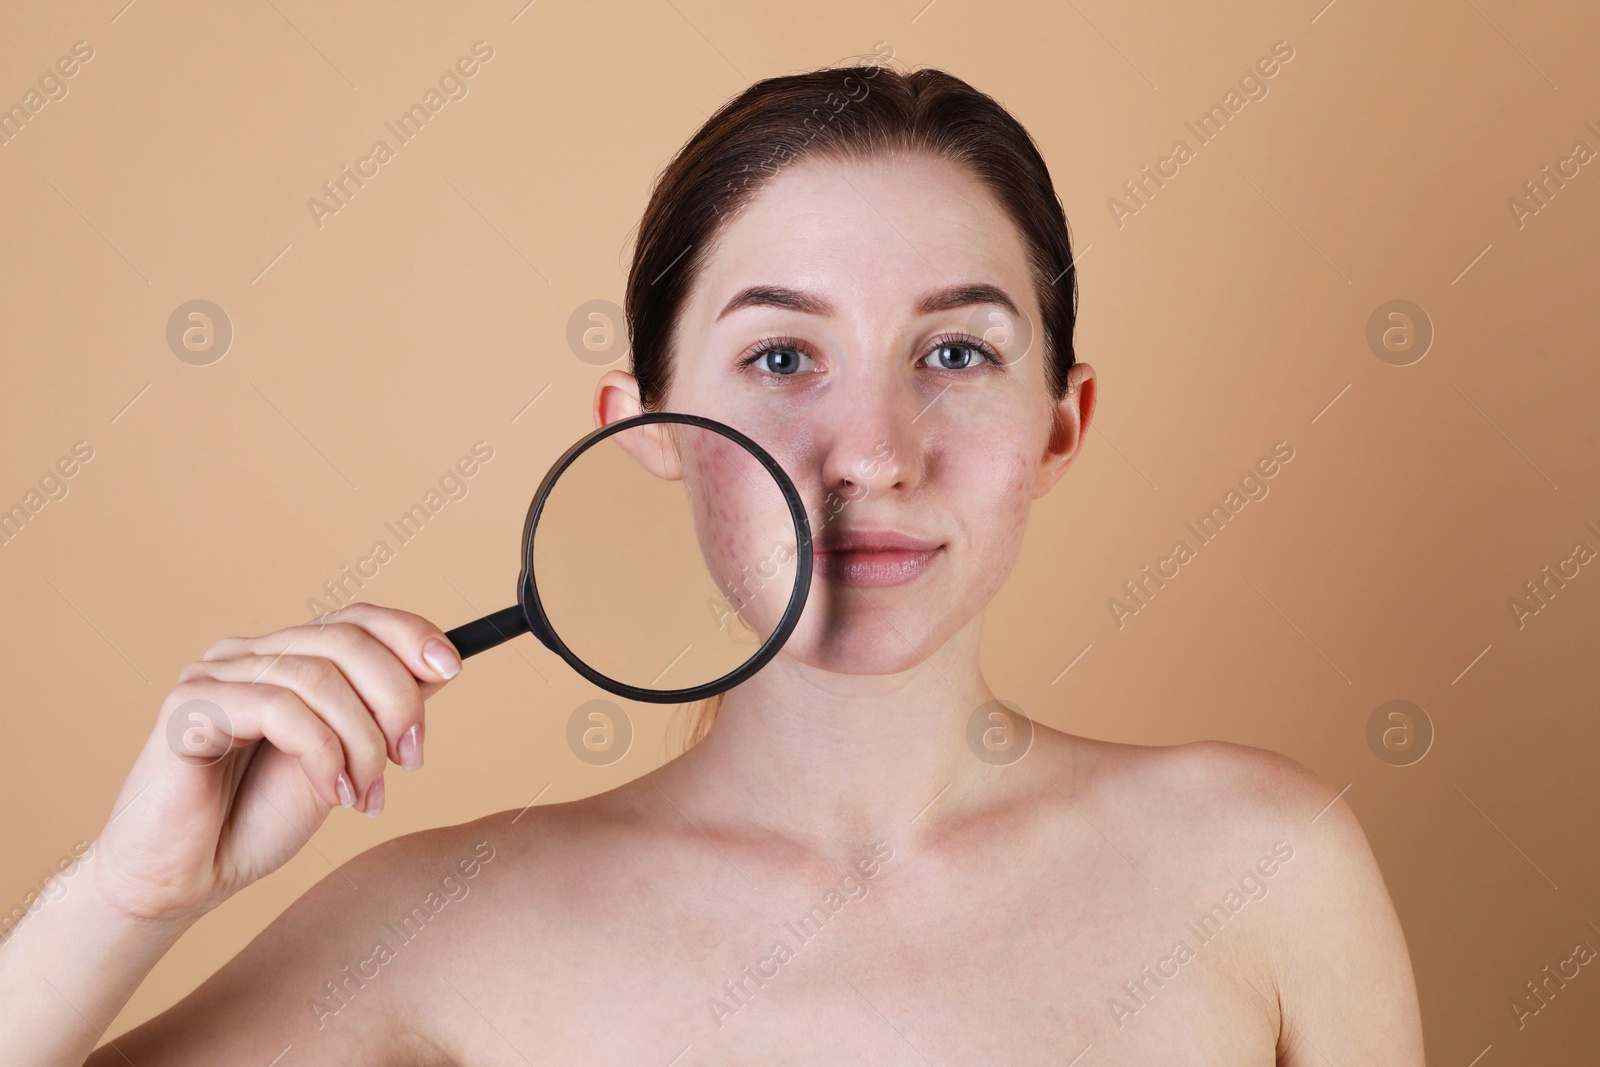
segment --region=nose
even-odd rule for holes
[[[823,433],[822,475],[825,489],[852,501],[865,495],[891,491],[905,492],[916,487],[922,477],[917,418],[924,405],[922,397],[904,384],[875,374],[870,380],[863,376],[837,383],[841,388],[830,399],[827,423]]]

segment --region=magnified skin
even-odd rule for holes
[[[350,789],[353,809],[380,809],[386,762],[418,763],[424,702],[457,668],[432,622],[372,604],[347,607],[333,623],[220,642],[181,675],[75,888],[0,943],[0,1043],[11,1063],[163,1066],[227,1064],[458,1065],[1035,1064],[1421,1065],[1424,1057],[1415,988],[1400,926],[1359,824],[1337,789],[1284,756],[1214,741],[1153,748],[1091,740],[1035,723],[1023,756],[1007,763],[985,739],[1012,729],[979,665],[983,610],[1016,564],[1032,503],[1053,490],[1080,453],[1096,407],[1096,374],[1079,362],[1058,399],[1047,390],[1040,350],[979,366],[950,339],[993,305],[918,312],[926,295],[957,286],[993,286],[1036,322],[1038,304],[1019,234],[983,184],[959,166],[926,155],[901,155],[787,166],[719,233],[678,322],[669,409],[704,414],[745,432],[779,459],[830,537],[876,528],[937,544],[934,560],[908,581],[869,588],[818,581],[798,630],[767,668],[727,695],[711,733],[684,754],[614,790],[402,836],[328,874],[191,996],[111,1043],[99,1034],[173,942],[217,904],[293,856]],[[175,758],[165,731],[180,707],[201,696],[237,708],[230,757],[211,764]],[[639,412],[637,381],[613,369],[596,386],[597,424]],[[751,286],[812,293],[828,312],[758,304],[723,310]],[[755,546],[711,537],[710,553],[730,566]],[[726,478],[715,454],[690,457],[702,485]],[[753,345],[781,336],[793,347],[744,365]],[[1036,715],[1069,722],[1077,711],[1064,696]],[[1079,564],[1070,544],[1047,546],[1067,569]],[[422,933],[403,939],[394,931],[408,914]],[[712,532],[741,525],[707,511]]]
[[[615,683],[669,694],[721,679],[749,660],[776,626],[793,593],[798,525],[778,479],[734,433],[681,421],[655,421],[594,437],[569,461],[538,503],[532,543],[532,575],[539,609],[565,652]]]
[[[725,436],[713,432],[676,428],[671,432],[705,561],[718,587],[744,630],[761,642],[776,629],[793,591],[798,561],[798,539],[792,515],[777,483],[752,453]]]

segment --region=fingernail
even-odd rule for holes
[[[380,776],[368,789],[365,814],[370,818],[376,817],[382,812],[384,800],[384,779]]]
[[[346,808],[354,807],[355,797],[351,783],[348,777],[344,772],[340,772],[336,780],[336,791],[342,806]]]
[[[398,744],[398,750],[402,769],[409,772],[419,768],[422,764],[422,724],[418,723],[409,728],[403,735]]]
[[[444,642],[436,638],[428,640],[423,649],[423,658],[434,671],[447,680],[456,676],[461,670],[461,661],[457,652]]]

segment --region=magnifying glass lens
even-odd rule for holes
[[[679,690],[716,681],[750,659],[779,625],[799,578],[795,517],[777,480],[753,453],[720,432],[685,423],[657,422],[626,429],[595,442],[576,457],[551,486],[533,532],[533,573],[543,611],[557,638],[586,665],[616,681],[649,690]]]

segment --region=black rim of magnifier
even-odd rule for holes
[[[741,684],[773,658],[797,625],[809,592],[812,575],[812,541],[808,518],[798,492],[779,464],[754,441],[733,428],[706,417],[676,412],[647,412],[598,428],[579,440],[559,458],[541,482],[529,510],[523,532],[523,565],[519,585],[519,604],[450,630],[446,634],[464,659],[529,631],[586,679],[612,693],[640,702],[677,703],[706,698]],[[589,447],[623,430],[657,422],[675,422],[712,430],[749,450],[776,481],[790,511],[797,535],[797,577],[782,619],[755,654],[733,670],[712,681],[691,687],[671,690],[646,689],[615,680],[589,666],[560,640],[546,615],[533,578],[533,541],[548,493],[564,471]]]

